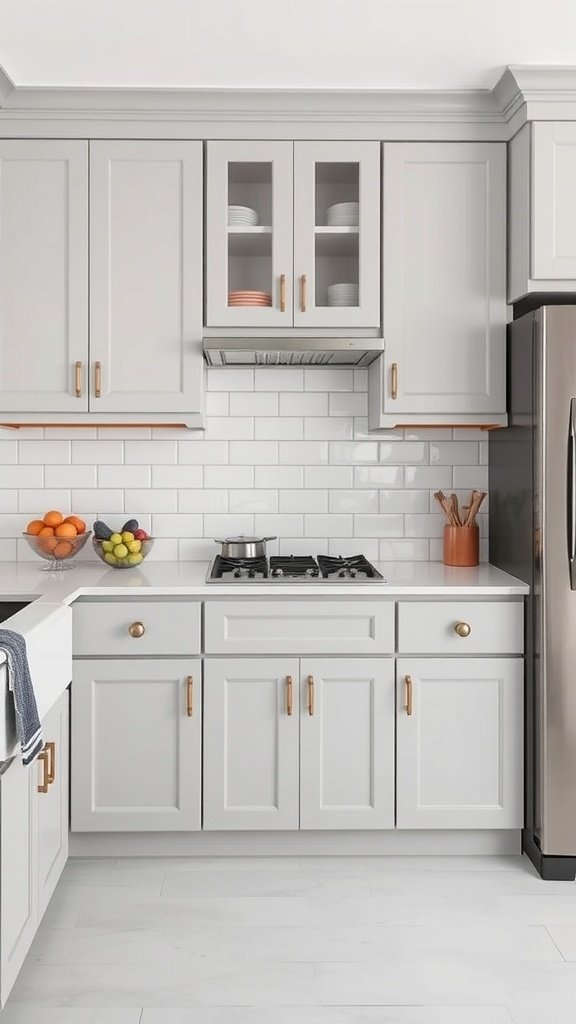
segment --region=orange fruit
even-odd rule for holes
[[[71,523],[76,529],[77,534],[83,534],[86,530],[86,523],[79,517],[75,515],[70,515],[64,519],[64,524]]]
[[[54,532],[57,537],[66,537],[68,538],[77,536],[77,532],[76,528],[72,523],[68,522],[64,522],[56,526]]]
[[[54,557],[60,559],[64,559],[72,553],[73,549],[73,544],[66,540],[58,540],[52,552]]]
[[[54,536],[54,528],[51,526],[43,526],[41,530],[39,531],[38,535],[42,537],[49,537]]]
[[[38,548],[46,554],[51,554],[59,543],[58,539],[53,536],[40,536],[38,543]]]
[[[62,513],[58,511],[53,510],[46,513],[43,518],[44,524],[47,526],[53,527],[57,526],[63,522],[64,517]]]
[[[26,529],[26,533],[33,535],[38,535],[44,527],[44,522],[41,520],[33,520],[28,523]]]

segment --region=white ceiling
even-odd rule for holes
[[[576,65],[576,3],[572,0],[201,0],[0,0],[0,63],[18,86],[194,87],[215,88],[475,89],[492,87],[507,64],[547,64]]]

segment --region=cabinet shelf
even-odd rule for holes
[[[338,257],[345,256],[358,256],[359,226],[338,227],[326,226],[317,226],[314,228],[316,256]]]
[[[239,226],[228,226],[228,250],[230,256],[253,256],[270,255],[272,248],[272,226],[243,227]]]

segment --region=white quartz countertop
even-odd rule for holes
[[[136,568],[121,570],[103,568],[100,563],[78,562],[71,570],[54,573],[43,572],[37,563],[2,563],[0,567],[0,600],[33,600],[36,604],[20,612],[10,622],[11,628],[24,628],[29,615],[37,615],[41,605],[70,604],[80,597],[132,595],[137,592],[145,596],[195,596],[203,598],[263,596],[276,595],[280,598],[292,596],[379,596],[384,598],[411,596],[510,596],[528,594],[529,586],[487,563],[473,568],[448,567],[439,562],[388,562],[374,563],[385,579],[385,583],[364,583],[346,582],[297,584],[272,582],[237,584],[206,583],[208,563],[186,562],[151,562]]]

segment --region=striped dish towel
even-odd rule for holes
[[[22,760],[24,765],[31,763],[41,751],[43,744],[42,730],[30,673],[25,638],[21,635],[8,629],[0,629],[0,649],[7,653],[8,689],[12,692],[16,716],[16,727],[22,753]]]

